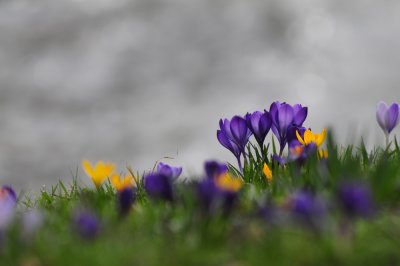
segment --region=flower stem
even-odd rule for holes
[[[243,171],[242,164],[241,163],[240,156],[237,157],[237,158],[239,169],[242,173]]]
[[[386,148],[390,147],[389,146],[389,134],[385,134],[386,144]]]

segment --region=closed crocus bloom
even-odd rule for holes
[[[338,197],[339,203],[342,209],[345,214],[351,217],[368,217],[372,215],[374,211],[374,202],[372,194],[370,189],[367,185],[355,182],[350,183],[345,183],[340,186],[338,190]]]
[[[303,107],[298,104],[292,106],[286,103],[274,102],[270,108],[270,114],[273,122],[271,128],[273,132],[277,138],[280,144],[280,153],[282,153],[288,141],[287,137],[288,135],[288,128],[291,126],[296,126],[301,127],[307,116],[308,111],[307,107]]]
[[[179,177],[181,175],[182,171],[182,167],[176,167],[160,162],[157,167],[157,172],[164,175],[168,176],[173,179],[175,179]]]
[[[237,144],[233,142],[232,137],[233,139],[232,134],[230,128],[230,121],[226,119],[223,121],[221,118],[219,125],[220,123],[220,128],[217,132],[217,136],[218,140],[221,144],[223,146],[227,149],[231,151],[237,159],[239,162],[240,160],[241,150]]]
[[[222,145],[233,153],[237,159],[240,170],[242,169],[240,158],[241,154],[245,154],[245,148],[251,135],[251,131],[247,127],[246,120],[239,116],[235,116],[230,121],[226,119],[224,120],[221,119],[219,124],[221,128],[217,132],[217,137],[219,141]]]
[[[144,179],[144,187],[147,193],[151,198],[156,199],[161,199],[169,201],[173,201],[173,192],[172,179],[169,177],[162,174],[157,173],[153,173],[149,175],[147,175]]]
[[[243,153],[245,152],[245,148],[251,135],[251,131],[248,129],[246,121],[244,118],[238,116],[234,116],[236,117],[233,117],[230,123],[231,132],[233,137],[232,140],[236,143]]]
[[[400,120],[399,110],[400,108],[398,104],[394,103],[389,107],[386,103],[381,101],[382,102],[379,102],[377,106],[377,110],[376,114],[377,122],[384,132],[386,136],[388,142],[388,137],[389,135],[392,131],[398,124]]]
[[[92,180],[96,187],[100,187],[107,178],[111,176],[114,172],[115,168],[115,164],[111,163],[106,163],[102,161],[98,161],[94,167],[92,165],[88,160],[84,160],[82,163],[83,168],[85,172]]]
[[[272,124],[272,122],[271,115],[266,110],[264,113],[257,111],[255,112],[249,115],[249,112],[246,116],[246,119],[247,125],[250,130],[253,134],[260,148],[263,149],[263,144],[265,139],[271,128]]]
[[[206,161],[204,165],[205,170],[207,178],[212,179],[213,179],[227,172],[228,170],[228,168],[226,164],[220,163],[216,161]]]

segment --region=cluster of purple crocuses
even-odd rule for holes
[[[231,120],[225,119],[221,119],[219,123],[219,129],[217,132],[217,138],[222,145],[233,153],[237,160],[240,170],[242,170],[241,155],[243,157],[246,163],[246,147],[249,141],[249,138],[253,135],[263,154],[264,148],[264,141],[271,129],[280,144],[280,154],[281,156],[287,144],[297,140],[296,131],[303,134],[306,129],[302,126],[308,114],[308,108],[299,104],[291,105],[284,102],[282,103],[275,101],[270,107],[269,111],[265,110],[263,112],[257,111],[253,113],[247,113],[244,117],[238,116],[234,116]]]

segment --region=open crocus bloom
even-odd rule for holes
[[[122,177],[118,175],[113,175],[110,181],[112,181],[111,182],[113,186],[117,191],[121,191],[132,187],[135,186],[135,180],[131,174],[129,174],[127,175]]]
[[[263,148],[263,144],[266,137],[271,128],[272,124],[272,122],[271,115],[266,110],[264,113],[257,111],[251,114],[249,113],[245,116],[247,124],[248,127],[253,134],[257,142],[261,149]]]
[[[397,103],[393,103],[390,107],[384,102],[380,102],[379,104],[378,102],[376,116],[379,125],[382,129],[384,131],[385,135],[389,135],[394,128],[396,127],[400,120],[400,116],[399,112],[400,107]]]
[[[308,108],[303,106],[299,104],[293,105],[293,106],[286,103],[274,102],[270,108],[270,113],[272,120],[272,125],[271,129],[277,138],[280,144],[281,154],[284,149],[288,141],[288,131],[289,127],[293,126],[302,127],[303,124],[307,116],[308,112]]]
[[[178,178],[181,174],[183,169],[181,168],[183,167],[176,167],[160,162],[157,167],[157,172],[164,175],[168,176],[173,179],[174,179]]]
[[[111,163],[106,163],[102,161],[98,161],[94,167],[92,165],[88,160],[84,160],[82,163],[83,168],[85,172],[92,180],[96,187],[100,187],[106,179],[112,175],[115,169],[115,164]]]
[[[325,140],[327,132],[326,133],[326,129],[322,129],[324,130],[320,133],[314,133],[309,129],[307,129],[304,133],[304,137],[302,138],[299,133],[300,132],[296,131],[296,135],[299,142],[303,145],[308,145],[312,143],[314,143],[318,148],[322,145]]]

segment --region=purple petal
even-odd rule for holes
[[[385,118],[388,108],[387,104],[385,102],[381,101],[382,102],[379,102],[377,106],[376,117],[378,123],[382,130],[386,132],[386,127]]]
[[[397,126],[399,114],[399,108],[398,104],[394,103],[393,103],[387,111],[385,117],[385,121],[386,129],[388,132],[389,133]]]
[[[275,125],[273,124],[272,123],[271,129],[274,134],[277,138],[279,143],[281,143],[281,138],[279,134],[279,132]]]
[[[276,155],[273,155],[272,159],[277,162],[281,165],[285,165],[287,163],[287,159],[275,154]]]
[[[249,135],[249,131],[246,122],[242,117],[236,116],[232,118],[230,125],[233,138],[234,141],[239,147],[244,148],[247,143]]]
[[[221,144],[222,145],[227,149],[231,151],[235,156],[235,157],[239,157],[241,153],[240,150],[235,143],[234,143],[226,136],[222,130],[218,130],[217,133],[217,138]]]
[[[228,168],[226,164],[223,164],[216,161],[207,161],[204,166],[206,173],[207,177],[212,179],[228,171]]]
[[[294,119],[293,123],[297,125],[298,126],[302,126],[306,118],[308,113],[308,109],[307,107],[303,107],[300,105],[295,105],[294,108]]]
[[[164,163],[160,162],[157,167],[157,171],[158,173],[163,174],[170,177],[170,178],[175,179],[179,177],[181,175],[182,171],[182,167],[174,167]]]
[[[280,106],[281,106],[281,103],[277,101],[273,103],[272,103],[270,107],[270,111],[269,112],[272,118],[274,124],[277,125],[277,122],[275,118],[276,118],[276,115]]]
[[[163,199],[169,201],[173,201],[173,190],[171,178],[167,176],[161,174],[155,173],[157,174],[151,174],[145,177],[144,183],[144,187],[146,191],[149,196],[155,199]]]
[[[294,116],[293,109],[289,104],[282,104],[278,111],[277,115],[276,113],[278,125],[281,132],[285,132],[287,130],[288,126],[292,124]]]
[[[261,117],[259,121],[259,128],[260,132],[264,135],[267,135],[270,129],[271,129],[272,123],[271,115],[267,112],[265,112]]]
[[[222,126],[221,130],[223,130],[224,134],[231,140],[232,140],[233,142],[234,138],[232,134],[231,127],[231,122],[227,119],[226,118],[222,124]]]
[[[249,114],[249,116],[246,116],[249,127],[253,133],[258,134],[259,130],[259,125],[261,117],[264,114],[262,113],[258,111],[257,111],[252,114]]]

